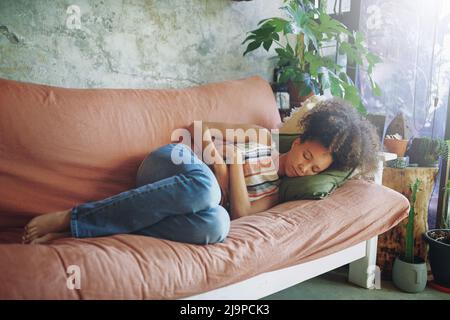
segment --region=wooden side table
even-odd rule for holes
[[[432,167],[408,167],[403,169],[384,167],[383,174],[382,184],[401,193],[410,200],[411,194],[410,185],[415,182],[416,178],[420,179],[422,182],[416,198],[415,209],[415,218],[414,235],[415,241],[414,250],[414,254],[427,261],[427,247],[422,237],[423,233],[428,230],[428,208],[438,168]],[[401,223],[378,237],[377,264],[381,270],[381,274],[384,279],[391,279],[392,266],[396,256],[403,254],[405,247],[405,241],[406,227],[408,219],[406,217]]]

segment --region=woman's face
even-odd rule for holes
[[[329,167],[332,164],[333,160],[332,156],[328,149],[318,142],[309,140],[302,143],[299,138],[295,139],[287,156],[285,164],[285,174],[289,177],[303,176],[314,175],[323,171]]]

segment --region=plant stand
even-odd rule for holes
[[[411,194],[410,185],[415,182],[416,177],[422,181],[420,189],[417,193],[417,197],[415,205],[416,214],[415,219],[414,237],[415,241],[414,255],[420,257],[427,262],[427,246],[423,239],[423,233],[428,230],[428,207],[438,169],[434,167],[409,167],[401,169],[385,167],[383,173],[383,185],[399,192],[406,196],[410,200]],[[380,235],[378,239],[377,264],[380,268],[382,277],[384,279],[390,280],[392,275],[392,268],[395,257],[403,253],[405,249],[405,242],[406,226],[408,219],[406,218],[398,225],[385,233]]]

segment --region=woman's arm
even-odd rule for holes
[[[222,196],[220,204],[223,206],[226,206],[229,196],[229,176],[227,164],[223,158],[222,153],[220,153],[214,143],[210,134],[209,130],[205,131],[200,141],[194,139],[194,122],[188,127],[191,137],[191,139],[194,144],[196,150],[194,150],[199,158],[212,170],[220,187]],[[200,153],[197,152],[198,149]]]
[[[218,151],[214,143],[209,126],[210,126],[224,133],[223,137],[226,142],[226,129],[241,129],[243,130],[254,129],[263,136],[267,137],[257,141],[268,145],[272,144],[270,131],[262,127],[255,125],[236,124],[212,122],[202,122],[202,142],[195,141],[197,144],[201,143],[202,154],[207,147],[209,151],[213,150],[212,155],[214,162],[211,166],[211,168],[215,174],[221,188],[223,197],[221,202],[226,202],[229,197],[232,220],[237,218],[266,210],[272,207],[278,203],[278,194],[270,196],[251,202],[249,201],[242,163],[242,157],[237,149],[225,143],[222,146],[221,152]],[[231,148],[232,163],[228,168],[223,159],[223,155],[230,154],[226,152],[226,148]],[[239,135],[233,142],[244,142],[255,141],[250,139],[243,140]],[[194,136],[194,122],[189,127],[192,139]],[[246,138],[252,138],[250,135]],[[210,154],[210,152],[205,153]]]
[[[229,199],[229,173],[228,166],[224,163],[220,164],[214,164],[211,168],[214,173],[221,190],[221,196],[222,194],[220,205],[226,207],[228,203]]]
[[[229,167],[230,191],[229,191],[231,215],[231,219],[235,219],[266,210],[274,206],[278,203],[278,193],[252,202],[249,201],[247,188],[245,183],[245,179],[243,169],[241,162],[238,162],[238,157],[242,157],[237,149],[233,161],[233,162]]]
[[[225,206],[229,199],[229,173],[227,165],[219,152],[216,148],[214,144],[210,139],[205,139],[207,140],[202,142],[202,154],[204,149],[208,149],[209,153],[212,157],[212,163],[207,163],[213,172],[220,187],[222,195],[220,205]]]

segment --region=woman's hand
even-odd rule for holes
[[[222,195],[220,205],[224,207],[228,207],[230,200],[230,179],[229,166],[225,163],[214,163],[213,166],[213,170],[220,187]],[[230,166],[241,165],[243,160],[242,153],[232,144],[223,145],[224,149],[220,148],[221,152],[221,157],[224,158],[229,157]]]
[[[228,207],[229,197],[229,174],[227,165],[224,163],[220,163],[222,164],[214,164],[213,166],[213,170],[221,190],[222,195],[220,205],[224,207]]]

